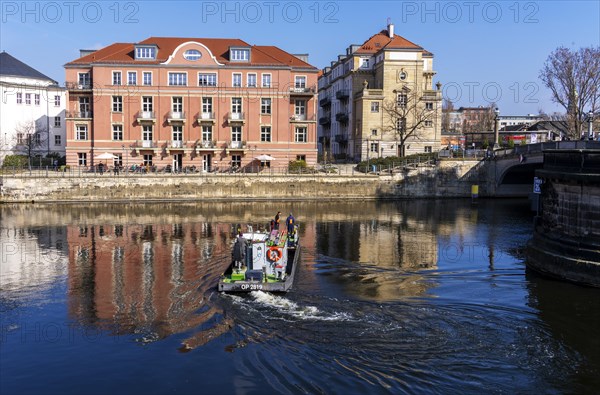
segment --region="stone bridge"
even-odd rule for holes
[[[544,159],[543,151],[548,150],[600,149],[600,141],[582,141],[571,141],[549,142],[519,146],[514,148],[495,151],[495,155],[494,160],[487,160],[485,167],[487,171],[487,191],[490,196],[505,197],[527,196],[532,192],[534,175],[536,170],[542,168]]]

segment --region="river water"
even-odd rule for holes
[[[539,277],[525,269],[524,250],[533,223],[526,200],[452,201],[240,203],[54,206],[26,205],[0,207],[2,256],[0,266],[0,394],[160,393],[259,394],[474,393],[592,393],[600,391],[600,291]],[[279,296],[260,292],[243,295],[224,295],[216,292],[217,279],[231,259],[232,226],[238,223],[266,224],[277,211],[293,212],[301,226],[301,261],[293,291]]]

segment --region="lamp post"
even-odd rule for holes
[[[593,138],[593,127],[594,113],[591,109],[588,113],[588,131],[586,140],[594,139]]]
[[[498,108],[496,107],[494,111],[495,114],[494,119],[494,140],[493,149],[496,150],[500,148],[499,142],[499,130],[498,126],[499,122],[499,115],[500,113]]]

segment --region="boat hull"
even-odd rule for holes
[[[255,291],[278,292],[287,292],[292,288],[299,263],[300,250],[300,246],[297,244],[295,248],[290,248],[288,252],[291,263],[286,271],[286,276],[284,281],[272,282],[255,281],[241,280],[233,282],[226,282],[222,277],[219,281],[218,286],[218,292],[243,293]],[[234,263],[233,261],[225,273],[232,272]]]

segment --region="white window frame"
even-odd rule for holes
[[[82,141],[87,141],[88,139],[88,130],[87,125],[79,124],[75,126],[75,140]]]
[[[27,105],[31,105],[31,93],[26,93],[25,96],[25,104]]]
[[[142,96],[142,102],[141,100],[142,107],[142,111],[147,112],[145,111],[152,112],[153,110],[153,96]]]
[[[184,108],[183,101],[183,97],[181,96],[173,96],[171,102],[171,104],[172,112],[177,113],[183,113],[183,106]]]
[[[137,71],[127,71],[127,85],[136,86],[137,84]],[[133,79],[130,77],[133,76]]]
[[[34,104],[38,106],[40,105],[40,94],[34,94]]]
[[[124,97],[115,95],[116,96],[112,96],[112,109],[111,111],[115,113],[122,113],[123,111],[123,98]]]
[[[55,95],[54,98],[54,105],[55,107],[59,107],[61,102],[61,96],[59,95]]]
[[[232,87],[242,87],[242,73],[232,73]],[[236,82],[236,77],[240,78],[238,79],[240,80]]]
[[[305,89],[306,87],[307,80],[307,76],[305,75],[296,75],[294,79],[294,87],[297,89]]]
[[[272,74],[270,73],[262,73],[261,76],[261,87],[263,87],[270,88],[272,85]],[[267,84],[265,84],[265,78],[269,79]]]
[[[187,72],[168,72],[168,85],[171,86],[187,86]]]
[[[208,142],[212,141],[213,131],[213,126],[209,124],[204,124],[206,125],[202,125],[202,141],[208,141]]]
[[[142,85],[147,86],[152,86],[153,80],[153,75],[152,71],[143,71],[142,74]],[[146,79],[147,76],[149,76],[149,83],[145,83],[147,82]]]
[[[243,101],[241,97],[232,97],[231,100],[231,113],[242,113],[243,111]]]
[[[295,115],[306,115],[306,113],[307,101],[303,99],[296,99],[294,103],[294,107]]]
[[[269,125],[261,125],[260,134],[260,141],[263,142],[271,142],[272,140],[272,127]]]
[[[202,97],[202,113],[212,113],[213,111],[213,98],[211,97]]]
[[[118,86],[122,85],[122,71],[112,71],[112,85],[114,86]]]
[[[247,87],[257,87],[257,74],[255,73],[248,73],[247,76]],[[254,83],[251,83],[250,79],[252,78],[250,77],[254,77]]]
[[[78,165],[81,166],[87,166],[87,153],[78,153]]]
[[[207,86],[216,87],[217,85],[217,73],[198,72],[198,86]],[[204,80],[207,83],[203,83]],[[210,81],[213,80],[214,78],[214,81]]]
[[[17,104],[21,104],[23,103],[23,99],[22,94],[21,92],[17,92],[16,95],[16,102]]]
[[[298,126],[295,128],[294,135],[294,142],[299,143],[307,143],[308,141],[308,128],[305,126]]]
[[[235,125],[231,126],[231,141],[234,142],[241,142],[243,133],[242,126],[238,125]]]
[[[271,115],[272,113],[272,99],[270,98],[261,98],[261,115]]]
[[[156,48],[152,46],[139,46],[135,48],[135,59],[138,60],[152,60],[156,59]]]
[[[113,124],[112,127],[112,141],[123,141],[123,125],[121,124]]]
[[[231,48],[230,51],[230,61],[233,62],[249,62],[250,60],[250,48]]]

